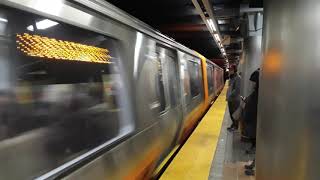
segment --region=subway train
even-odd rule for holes
[[[110,4],[101,0],[22,0],[0,0],[0,7],[0,179],[148,179],[154,177],[157,169],[161,168],[171,153],[184,142],[224,86],[223,70],[200,54],[174,41]]]

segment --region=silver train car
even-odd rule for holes
[[[183,142],[224,86],[223,70],[204,57],[156,31],[103,0],[74,0],[70,1],[60,0],[0,0],[0,179],[148,179],[153,177],[156,170],[168,155],[172,151]]]

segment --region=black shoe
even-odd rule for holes
[[[252,170],[254,168],[254,164],[252,162],[250,165],[246,165],[243,167],[247,170]]]
[[[246,171],[245,169],[245,174],[248,176],[254,176],[255,175],[255,171],[252,169],[247,169]]]
[[[231,131],[233,128],[233,126],[231,126],[226,129],[229,131]]]

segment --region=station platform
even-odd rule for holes
[[[226,130],[231,123],[227,105],[226,96],[227,87],[226,85],[219,97],[216,100],[183,146],[167,168],[160,178],[160,180],[188,180],[192,179],[197,180],[255,180],[253,176],[249,177],[244,174],[244,166],[248,161],[253,159],[253,155],[249,155],[245,154],[245,149],[249,148],[249,144],[240,141],[240,132],[235,132],[231,133]]]

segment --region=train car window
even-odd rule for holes
[[[151,112],[158,115],[165,111],[166,107],[168,107],[168,102],[166,99],[166,93],[165,88],[166,88],[164,68],[164,58],[159,57],[161,56],[160,48],[156,47],[156,42],[151,42],[153,43],[149,44],[150,49],[143,53],[146,58],[141,62],[142,66],[140,71],[139,78],[137,83],[140,93],[138,98],[142,105],[147,105]]]
[[[179,83],[178,76],[179,78],[177,67],[178,66],[177,63],[176,57],[172,51],[167,50],[168,53],[167,53],[166,57],[168,74],[168,83],[169,89],[170,103],[172,107],[174,107],[178,104],[179,100]]]
[[[209,93],[212,94],[214,89],[213,84],[214,83],[213,80],[213,67],[210,65],[208,65],[207,68],[207,77],[208,83]]]
[[[200,64],[196,62],[192,61],[188,61],[188,70],[190,78],[190,84],[191,96],[194,97],[200,94],[200,78],[199,74]]]
[[[182,60],[181,63],[181,74],[183,78],[183,85],[184,89],[183,87],[184,93],[183,91],[183,96],[186,102],[186,104],[190,104],[190,103],[192,99],[191,95],[190,82],[190,75],[188,69],[187,60]]]
[[[165,110],[168,106],[166,98],[165,89],[166,85],[165,81],[165,60],[166,56],[165,53],[165,49],[164,49],[159,46],[157,46],[156,50],[157,56],[156,61],[157,59],[157,68],[156,81],[155,79],[156,85],[156,89],[158,100],[160,103],[160,112],[166,111]]]
[[[219,83],[219,75],[218,68],[216,67],[214,67],[213,75],[215,84],[214,83],[215,89],[215,93],[219,92],[218,91]]]
[[[119,49],[116,40],[96,33],[33,14],[6,7],[0,6],[0,16],[7,21],[0,22],[0,46],[1,52],[0,61],[0,173],[3,179],[30,179],[43,174],[101,145],[118,138],[129,127],[124,127],[124,116],[128,103],[124,103],[122,98],[126,97],[125,86],[121,79]]]

